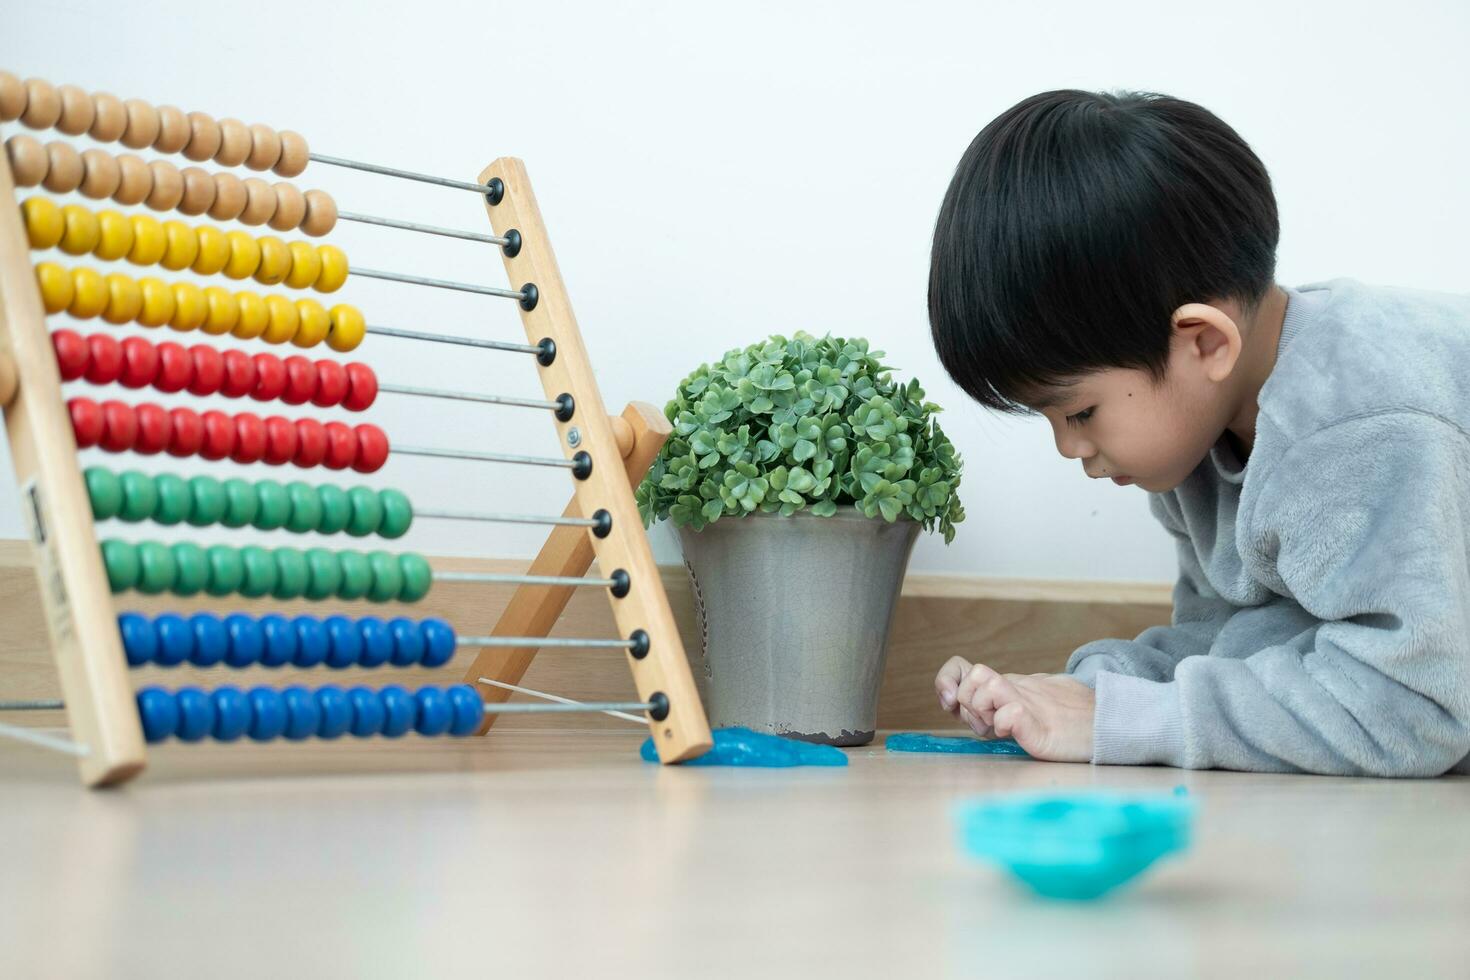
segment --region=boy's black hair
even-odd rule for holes
[[[1032,96],[1000,115],[978,134],[961,160],[941,207],[933,244],[928,300],[932,335],[941,363],[964,390],[987,407],[1010,412],[1026,411],[1021,403],[1092,370],[1136,367],[1162,380],[1169,351],[1171,315],[1183,303],[1233,299],[1254,308],[1273,283],[1279,223],[1269,176],[1261,162],[1234,130],[1199,105],[1152,93],[1099,93],[1061,89]]]

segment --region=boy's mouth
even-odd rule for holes
[[[1132,477],[1124,476],[1116,476],[1111,478],[1114,483],[1119,486],[1125,486],[1133,484],[1135,482]]]

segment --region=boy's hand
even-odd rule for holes
[[[1089,762],[1093,756],[1094,690],[1066,675],[1038,674],[1001,674],[979,663],[966,670],[953,694],[954,711],[982,738],[1014,738],[1033,758],[1064,762]],[[936,682],[942,705],[946,705],[950,678],[964,661],[954,657],[941,670]]]

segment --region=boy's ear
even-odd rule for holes
[[[1180,306],[1170,317],[1175,340],[1183,345],[1186,357],[1200,365],[1206,378],[1219,383],[1229,377],[1243,350],[1243,339],[1239,328],[1234,319],[1218,307],[1206,304],[1193,303]]]

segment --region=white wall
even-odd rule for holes
[[[1470,212],[1470,74],[1463,68],[1470,18],[1463,3],[1346,4],[1054,2],[1044,4],[746,3],[725,13],[708,4],[271,2],[243,4],[77,2],[9,4],[0,27],[0,65],[18,73],[299,129],[319,151],[467,178],[502,153],[527,160],[610,407],[637,397],[662,404],[675,382],[700,361],[778,330],[866,335],[949,409],[946,428],[968,461],[963,495],[970,516],[953,546],[921,541],[913,569],[1029,577],[1161,580],[1173,577],[1172,550],[1148,516],[1143,492],[1085,480],[1053,451],[1045,425],[987,418],[943,378],[928,342],[924,303],[929,235],[938,203],[958,156],[981,125],[1022,96],[1053,87],[1153,88],[1203,103],[1236,127],[1269,165],[1282,206],[1281,279],[1292,284],[1335,276],[1464,291],[1470,258],[1463,217]],[[386,397],[373,414],[397,442],[550,451],[549,427],[522,411],[445,407]],[[453,503],[456,487],[508,509],[543,510],[563,502],[564,477],[493,466],[396,461],[383,474],[424,506]],[[519,339],[520,326],[508,303],[356,281],[343,293],[381,323]],[[376,340],[362,350],[387,380],[535,394],[534,378],[517,358]],[[343,208],[479,229],[485,216],[470,195],[313,166],[301,180],[333,191]],[[501,284],[500,259],[472,245],[346,225],[338,237],[356,264]],[[536,534],[424,522],[405,543],[432,553],[530,555]],[[0,491],[0,536],[23,534],[8,471]],[[661,559],[676,556],[671,538],[658,535]]]

